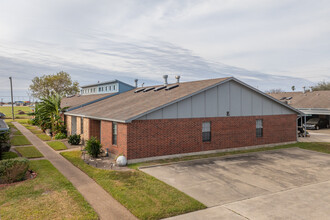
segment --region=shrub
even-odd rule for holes
[[[87,141],[85,149],[89,155],[95,158],[101,153],[101,149],[102,145],[101,145],[99,140],[98,140],[94,137],[90,137],[92,138]]]
[[[29,162],[27,159],[23,158],[16,158],[12,159],[9,159],[0,161],[0,183],[12,183],[18,181],[24,180],[27,171],[29,166]]]
[[[9,151],[11,146],[9,142],[10,136],[9,137],[9,132],[4,132],[6,133],[1,133],[0,136],[0,161],[2,158],[2,154],[3,152],[7,152]]]
[[[67,137],[66,134],[62,133],[57,133],[55,136],[56,141],[58,139],[65,139]]]
[[[38,126],[38,121],[34,118],[29,120],[28,119],[28,124],[36,126],[37,124]]]
[[[74,134],[75,135],[70,135],[68,139],[68,143],[72,145],[79,145],[81,140],[81,139],[80,135]]]

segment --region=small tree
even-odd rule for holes
[[[95,158],[98,157],[101,152],[102,145],[100,144],[99,140],[98,140],[94,137],[92,137],[87,141],[85,149],[89,155]]]
[[[69,74],[65,72],[61,71],[60,73],[49,75],[44,75],[41,77],[36,77],[32,80],[32,84],[28,87],[34,97],[41,99],[43,98],[47,98],[55,94],[59,94],[60,96],[69,95],[73,95],[79,92],[79,86],[78,82],[75,81],[73,82]]]
[[[292,86],[291,88],[294,93],[295,90],[295,86]]]
[[[281,89],[269,89],[271,90],[266,90],[265,93],[281,93],[285,91]]]
[[[326,90],[330,90],[330,82],[329,82],[321,81],[323,82],[319,82],[316,86],[311,86],[312,91],[319,91]]]

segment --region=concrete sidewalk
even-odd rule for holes
[[[112,197],[100,186],[92,179],[87,175],[64,158],[51,148],[45,143],[23,126],[17,122],[12,122],[40,152],[71,182],[95,210],[101,219],[138,219],[132,214],[123,206],[116,200]]]

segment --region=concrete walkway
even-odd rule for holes
[[[91,178],[60,155],[54,150],[23,126],[17,122],[12,122],[26,137],[45,157],[48,160],[71,182],[95,210],[101,219],[138,219],[133,215],[123,206],[116,200],[112,197],[100,186]]]

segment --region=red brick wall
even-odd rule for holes
[[[112,145],[112,122],[108,121],[101,121],[101,139],[100,139],[103,149],[109,148],[110,152],[111,153],[117,155],[122,154],[126,156],[127,156],[127,124],[117,123],[117,145]]]
[[[127,124],[127,158],[131,159],[158,156],[185,153],[238,147],[258,145],[292,141],[296,141],[296,115],[293,114],[289,115],[263,116],[229,117],[204,118],[188,119],[173,119],[151,120],[140,120]],[[202,122],[211,121],[211,142],[202,142]],[[263,119],[263,137],[256,138],[256,119]]]
[[[95,138],[100,139],[100,122],[101,122],[100,120],[96,120],[90,119],[89,124],[89,138],[93,136],[93,137],[97,137]]]

